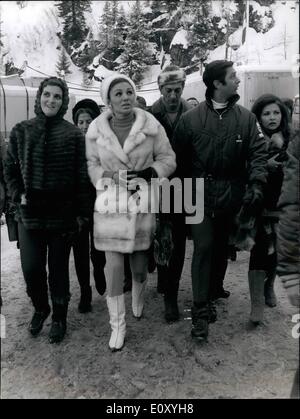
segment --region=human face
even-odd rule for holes
[[[176,110],[178,107],[180,103],[180,99],[183,91],[183,86],[182,82],[176,82],[178,83],[165,84],[165,85],[161,87],[161,93],[163,97],[163,100],[168,110]]]
[[[135,98],[134,91],[130,84],[127,82],[121,82],[113,86],[110,92],[109,97],[109,101],[112,108],[114,114],[118,117],[124,117],[129,115],[132,113],[135,102]]]
[[[280,125],[282,117],[281,111],[279,107],[276,103],[272,103],[272,104],[267,105],[263,108],[260,119],[261,120],[261,124],[263,128],[271,130],[276,130]]]
[[[227,100],[231,97],[235,95],[237,92],[240,81],[240,80],[237,76],[235,69],[232,67],[230,67],[226,69],[226,75],[224,79],[224,84],[220,82],[218,84],[218,88],[219,92],[225,100]]]
[[[87,131],[89,126],[92,121],[92,119],[89,113],[83,112],[78,116],[77,125],[77,127],[84,133],[82,134],[86,134]]]
[[[47,85],[49,86],[45,86],[42,92],[41,99],[41,108],[43,112],[47,117],[51,117],[55,116],[58,112],[62,105],[63,97],[63,93],[61,88],[57,86],[53,85]]]

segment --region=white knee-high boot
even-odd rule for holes
[[[107,304],[109,312],[110,320],[110,324],[112,329],[112,333],[110,338],[109,345],[110,349],[113,351],[121,350],[124,345],[124,341],[126,332],[125,313],[125,301],[124,294],[112,297],[107,296]]]
[[[136,318],[140,318],[142,315],[144,304],[144,296],[146,287],[147,279],[141,283],[133,279],[132,282],[132,308],[133,314]]]

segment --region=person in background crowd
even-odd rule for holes
[[[300,134],[299,130],[293,134],[287,149],[288,159],[284,169],[284,177],[281,192],[278,203],[278,208],[280,211],[277,233],[277,253],[278,257],[277,272],[288,294],[291,304],[296,307],[299,314],[300,301],[300,297],[299,293],[300,289]],[[299,398],[299,365],[298,367],[291,393],[291,398]]]
[[[199,105],[199,101],[194,97],[191,97],[187,99],[187,103],[192,107],[190,108],[193,108]]]
[[[287,110],[288,110],[289,122],[291,122],[293,113],[293,108],[294,104],[292,99],[288,98],[281,98],[282,103],[286,106]]]
[[[104,272],[105,260],[105,253],[95,249],[93,238],[93,212],[91,211],[89,224],[84,228],[74,240],[72,245],[74,256],[75,267],[78,280],[80,285],[81,295],[78,307],[79,312],[84,313],[91,311],[92,290],[90,284],[90,256],[93,266],[93,270],[96,289],[100,295],[103,295],[106,289],[106,284]],[[85,135],[92,120],[101,114],[96,101],[89,99],[83,99],[76,104],[72,111],[73,120],[75,125],[82,131],[83,135]],[[93,185],[90,182],[89,192],[90,192],[92,201],[94,202],[96,197],[96,191]]]
[[[233,67],[233,61],[218,60],[210,63],[204,68],[203,81],[207,87],[206,100],[197,107],[185,113],[180,120],[173,136],[172,145],[177,157],[177,172],[179,177],[204,178],[204,218],[201,224],[190,224],[194,246],[192,262],[192,282],[193,296],[191,336],[200,342],[208,337],[208,323],[216,321],[217,315],[213,301],[219,298],[228,298],[230,294],[223,286],[227,265],[227,257],[229,234],[235,216],[245,200],[251,211],[255,211],[257,204],[261,201],[263,186],[266,182],[266,168],[267,159],[265,139],[258,129],[255,117],[250,111],[236,104],[239,98],[237,91],[240,82]],[[245,194],[246,184],[248,188]]]
[[[168,266],[157,265],[158,279],[158,292],[164,293],[165,315],[165,319],[168,323],[179,320],[179,311],[177,301],[178,297],[179,283],[181,276],[184,263],[186,243],[186,230],[184,214],[175,214],[171,209],[171,213],[162,215],[172,223],[173,246],[173,251]],[[182,114],[191,108],[186,101],[181,97],[183,92],[186,78],[185,71],[176,66],[172,65],[167,67],[158,75],[158,84],[161,94],[161,98],[151,106],[149,110],[165,129],[170,142],[175,129]],[[171,202],[173,201],[171,196]]]
[[[5,203],[5,194],[6,196],[5,189],[4,179],[3,168],[3,161],[4,147],[2,143],[2,139],[0,135],[0,222],[1,220],[2,214],[4,213]],[[0,294],[0,306],[2,306],[2,297]]]
[[[37,336],[41,330],[44,322],[50,313],[48,298],[48,282],[50,290],[53,311],[49,339],[50,343],[60,342],[65,336],[67,325],[66,320],[70,296],[69,287],[69,259],[72,237],[87,223],[91,203],[88,196],[89,184],[86,161],[84,137],[78,128],[63,119],[69,105],[69,96],[67,84],[62,79],[51,77],[42,81],[37,92],[35,104],[35,118],[18,123],[12,130],[4,164],[4,175],[9,197],[17,209],[18,229],[22,269],[28,292],[35,310],[29,328],[31,336]]]
[[[250,319],[253,323],[257,324],[263,321],[263,317],[264,303],[270,307],[276,307],[276,297],[274,291],[274,283],[276,275],[277,258],[276,249],[276,225],[278,221],[278,215],[277,204],[282,186],[283,174],[283,165],[287,157],[286,151],[290,136],[289,118],[287,109],[278,97],[270,94],[264,94],[257,99],[252,107],[252,111],[255,115],[260,125],[266,141],[268,156],[267,169],[268,173],[267,178],[267,183],[264,188],[264,197],[261,208],[256,220],[256,229],[255,244],[251,251],[248,274],[251,302],[251,310]]]
[[[133,199],[137,179],[150,182],[153,177],[159,178],[169,176],[175,169],[175,156],[164,129],[152,115],[145,111],[135,107],[136,101],[136,89],[132,79],[120,74],[115,74],[102,81],[101,90],[102,101],[112,109],[102,114],[91,123],[86,138],[86,146],[89,176],[97,191],[98,196],[95,204],[94,221],[95,225],[94,236],[96,248],[106,252],[106,259],[107,301],[112,331],[109,343],[110,350],[115,351],[123,348],[126,330],[125,313],[125,302],[123,289],[124,275],[124,254],[129,254],[130,264],[132,275],[132,308],[133,314],[137,319],[142,316],[147,275],[148,271],[148,251],[152,243],[155,229],[155,215],[149,211],[148,201],[148,190],[138,189],[141,194],[146,193],[147,199],[139,202],[147,207],[140,207],[136,213]],[[108,180],[112,181],[111,186],[107,187]]]
[[[145,99],[141,96],[137,96],[136,100],[137,104],[138,107],[144,110],[147,110],[147,104]]]

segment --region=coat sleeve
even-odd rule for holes
[[[267,161],[268,157],[266,141],[258,123],[254,114],[250,113],[249,128],[249,144],[247,160],[248,174],[248,180],[249,184],[256,182],[259,182],[263,184],[267,184]]]
[[[176,160],[177,168],[175,175],[181,178],[188,177],[190,176],[191,166],[191,152],[192,148],[191,144],[191,140],[189,137],[189,132],[184,115],[182,115],[178,123],[171,140],[171,144],[176,156]]]
[[[97,129],[96,122],[94,119],[90,125],[88,131],[86,135],[86,153],[88,173],[91,181],[95,188],[99,179],[103,177],[104,169],[102,168],[100,159],[98,154],[96,141],[97,137]]]
[[[154,141],[154,161],[152,165],[159,177],[168,177],[173,174],[176,168],[176,162],[175,155],[165,131],[162,125],[159,125],[157,137]]]
[[[289,295],[292,304],[299,306],[300,269],[300,155],[300,149],[299,138],[291,141],[288,150],[288,160],[284,170],[284,177],[281,194],[278,205],[280,213],[277,236],[277,250],[278,262],[277,271]],[[298,141],[298,151],[296,155],[296,141]]]
[[[8,146],[6,154],[4,161],[4,177],[6,184],[7,189],[7,193],[11,202],[15,204],[21,202],[21,195],[25,190],[22,176],[20,166],[18,155],[17,134],[21,135],[20,125],[17,125],[12,129]]]

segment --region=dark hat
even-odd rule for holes
[[[158,84],[160,88],[166,84],[169,84],[181,82],[184,84],[186,79],[186,75],[184,70],[179,67],[174,65],[170,65],[170,66],[165,67],[162,72],[158,75]]]
[[[233,66],[233,62],[232,61],[222,60],[215,60],[205,66],[205,70],[203,74],[203,80],[205,84],[207,87],[211,87],[213,85],[213,81],[218,80],[220,80],[223,76],[226,69]]]
[[[94,119],[98,116],[100,115],[100,110],[98,105],[94,100],[90,99],[87,98],[80,101],[76,103],[76,104],[72,110],[72,117],[75,124],[77,125],[78,115],[78,111],[81,109],[86,111],[90,114],[92,119]]]

